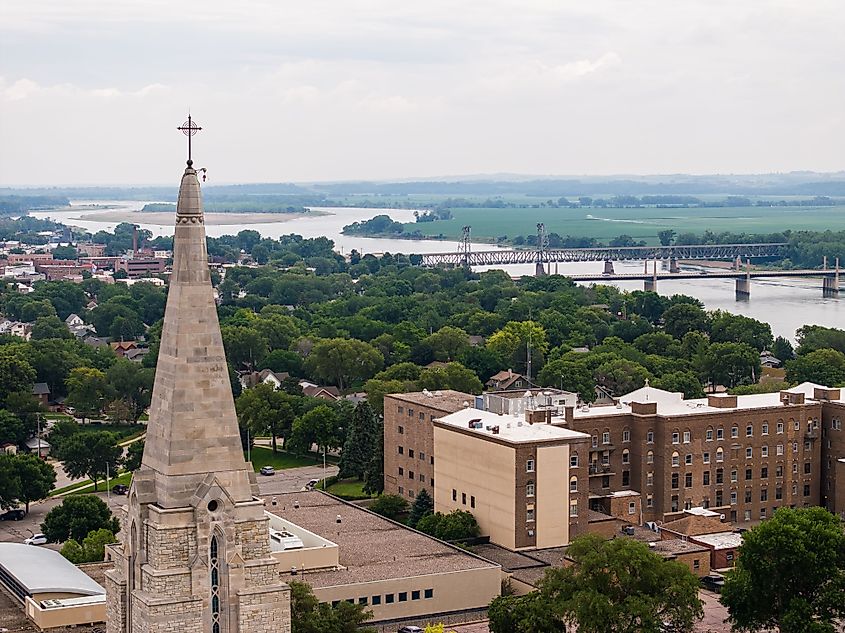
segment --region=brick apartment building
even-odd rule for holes
[[[781,506],[821,505],[845,517],[845,435],[842,430],[845,408],[842,390],[806,383],[779,393],[738,396],[718,395],[684,401],[682,394],[663,391],[648,386],[619,398],[615,405],[574,407],[564,396],[547,405],[534,395],[522,407],[509,406],[515,413],[498,415],[503,424],[520,420],[551,424],[587,434],[590,439],[583,447],[572,446],[569,458],[587,473],[590,509],[636,522],[673,520],[692,507],[705,507],[725,515],[725,519],[742,524],[765,519]],[[421,485],[437,488],[434,468],[438,451],[435,440],[434,420],[473,405],[483,409],[487,400],[456,392],[395,394],[385,397],[385,491],[412,498]]]
[[[115,265],[115,271],[124,271],[128,274],[129,278],[135,279],[163,273],[165,270],[166,260],[150,257],[129,257],[120,259]]]

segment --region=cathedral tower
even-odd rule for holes
[[[200,185],[190,157],[179,190],[173,246],[173,262],[142,464],[133,478],[118,543],[109,550],[116,567],[107,573],[108,633],[288,633],[290,629],[289,587],[280,581],[278,566],[270,551],[269,531],[252,466],[244,460],[208,266]],[[197,133],[189,118],[188,135]]]

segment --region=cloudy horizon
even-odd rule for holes
[[[186,7],[161,0],[138,0],[129,5],[92,0],[5,0],[0,10],[0,185],[169,184],[185,161],[185,139],[176,130],[190,108],[203,130],[195,141],[195,161],[208,167],[214,182],[298,182],[411,179],[496,174],[550,175],[727,174],[841,170],[840,148],[845,140],[845,88],[841,74],[845,6],[828,0],[727,1],[601,0],[589,3],[544,0],[447,3],[442,0],[405,6],[381,0],[231,3],[213,0]]]

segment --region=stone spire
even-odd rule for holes
[[[141,471],[148,470],[154,477],[156,503],[165,508],[186,507],[203,482],[211,473],[235,503],[251,500],[255,494],[254,477],[243,456],[228,371],[209,274],[200,184],[190,162],[182,177],[178,198],[173,249],[173,270],[169,288]]]

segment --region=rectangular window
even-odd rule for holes
[[[402,414],[403,412],[404,414],[404,407],[402,406],[398,406],[398,413]]]
[[[734,426],[731,429],[731,438],[738,438],[738,427]]]
[[[433,589],[429,588],[424,590],[424,597],[425,599],[429,599],[433,598]]]
[[[747,447],[746,450],[746,459],[752,458],[752,456],[753,452],[752,447]]]
[[[779,456],[784,454],[784,449],[782,444],[777,444],[776,449],[776,455],[780,455]]]
[[[647,434],[647,443],[649,444],[653,444],[654,442],[654,432],[652,431],[648,431]]]
[[[778,465],[777,467],[776,465],[776,477],[783,477],[783,467],[782,465]]]
[[[610,433],[608,432],[603,432],[602,435],[602,444],[610,444]]]
[[[359,597],[358,602],[359,605],[368,605],[368,598],[366,597]]]
[[[717,440],[723,440],[724,438],[724,430],[723,428],[719,428],[718,430],[717,428]]]
[[[622,486],[630,486],[630,471],[626,470],[622,471]]]
[[[782,500],[783,496],[782,487],[776,487],[775,492],[775,499],[778,500]]]
[[[424,452],[420,452],[419,455],[419,459],[423,461],[425,461],[425,454]]]
[[[703,455],[703,463],[708,464],[710,463],[710,453],[708,452],[704,452]]]
[[[762,427],[762,431],[761,431],[763,435],[768,435],[769,433],[769,425],[767,424],[763,424]]]
[[[420,412],[418,416],[419,421],[420,420],[424,420],[425,418],[425,414],[422,412]]]
[[[700,569],[700,560],[698,559],[694,559],[693,562],[693,569],[697,570]]]
[[[398,467],[398,473],[400,476],[404,476],[404,468],[402,467]]]
[[[810,485],[808,484],[804,484],[803,489],[803,496],[805,497],[809,497],[811,492],[810,489]]]
[[[535,484],[532,482],[526,484],[526,496],[532,497],[535,496]]]
[[[409,479],[413,480],[415,479],[414,475],[414,471],[408,471],[408,477]]]
[[[804,465],[804,474],[811,474],[811,463],[809,462],[805,462]]]
[[[634,502],[629,502],[628,510],[628,514],[631,515],[635,514],[636,510],[636,503]]]
[[[746,468],[745,473],[745,481],[749,481],[753,479],[753,475],[752,470],[751,468]]]
[[[674,489],[678,489],[679,487],[679,477],[678,473],[672,473],[671,480],[671,488]]]
[[[452,489],[452,500],[455,501],[457,500],[457,491],[454,489]]]
[[[390,604],[394,603],[395,599],[395,598],[394,594],[390,593],[385,595],[385,602],[386,604]]]
[[[679,432],[673,432],[672,435],[672,443],[677,445],[680,441],[680,436]]]
[[[761,467],[761,479],[767,479],[768,477],[768,467],[764,466],[765,467]]]
[[[371,604],[374,605],[380,605],[382,601],[382,596],[380,595],[375,595],[371,597]]]
[[[692,454],[688,454],[686,455],[685,456],[685,465],[691,465],[693,461],[693,457]]]
[[[475,508],[475,498],[476,497],[472,496],[470,498],[470,506],[471,508]]]
[[[683,442],[686,443],[690,443],[691,439],[691,435],[690,431],[685,431],[683,434]]]
[[[732,469],[731,472],[731,482],[737,482],[737,471],[734,469]]]
[[[752,499],[752,492],[751,490],[747,490],[745,491],[745,495],[744,497],[745,503],[751,503]]]
[[[707,486],[710,485],[710,471],[704,471],[703,474],[703,485]]]
[[[419,481],[424,483],[425,481],[425,475],[423,474],[419,474]]]
[[[576,500],[571,500],[570,503],[570,517],[577,517],[578,515],[578,501]]]
[[[723,482],[723,469],[719,467],[716,471],[716,484],[722,484]]]
[[[768,500],[768,491],[766,488],[762,488],[760,494],[760,502],[764,502]]]
[[[400,425],[399,427],[398,425],[398,433],[400,434],[404,434],[404,427]]]
[[[753,435],[753,425],[747,425],[746,430],[746,436],[748,437],[752,437]]]
[[[776,425],[776,430],[778,434],[782,434],[784,431],[784,426],[783,422],[778,422]]]
[[[653,472],[648,472],[646,478],[646,485],[649,486],[653,486],[654,474]]]
[[[535,514],[533,509],[528,509],[530,510],[526,510],[526,521],[528,522],[532,522],[536,519],[534,518]]]
[[[578,467],[578,455],[571,455],[570,458],[570,468],[574,468]]]
[[[706,432],[706,441],[712,441],[713,439],[713,430],[711,429],[707,429]]]
[[[730,496],[730,504],[732,505],[736,505],[737,501],[737,494],[735,491],[731,491]]]
[[[413,458],[414,456],[414,449],[409,449],[408,452],[408,456],[409,458]]]
[[[398,454],[402,455],[404,454],[404,450],[403,446],[398,446]]]
[[[764,507],[763,506],[760,510],[760,519],[766,519],[767,515],[767,509]]]
[[[765,458],[768,457],[768,446],[765,446],[765,445],[761,447],[761,456]]]
[[[414,600],[420,600],[421,598],[421,592],[418,590],[413,590],[411,593],[411,599]]]
[[[627,449],[623,452],[622,459],[622,463],[625,464],[629,464],[630,462],[630,454],[627,450]]]
[[[401,486],[399,486],[398,491],[401,496],[404,492],[404,488]]]
[[[686,473],[685,476],[685,487],[687,488],[691,488],[693,484],[693,474],[691,473]]]
[[[413,417],[414,410],[411,408],[409,408],[407,412],[408,416],[409,417]]]
[[[462,496],[462,504],[465,505],[466,505],[467,502],[466,493],[462,493],[461,498]]]
[[[646,502],[646,504],[648,508],[652,508],[654,503],[652,495],[647,495]]]
[[[630,442],[630,431],[626,429],[627,430],[623,430],[623,434],[622,435],[624,444]]]
[[[398,601],[401,602],[405,602],[408,600],[408,596],[407,592],[400,592],[398,595]]]
[[[535,468],[535,463],[533,459],[528,459],[526,462],[526,472],[534,472]]]

